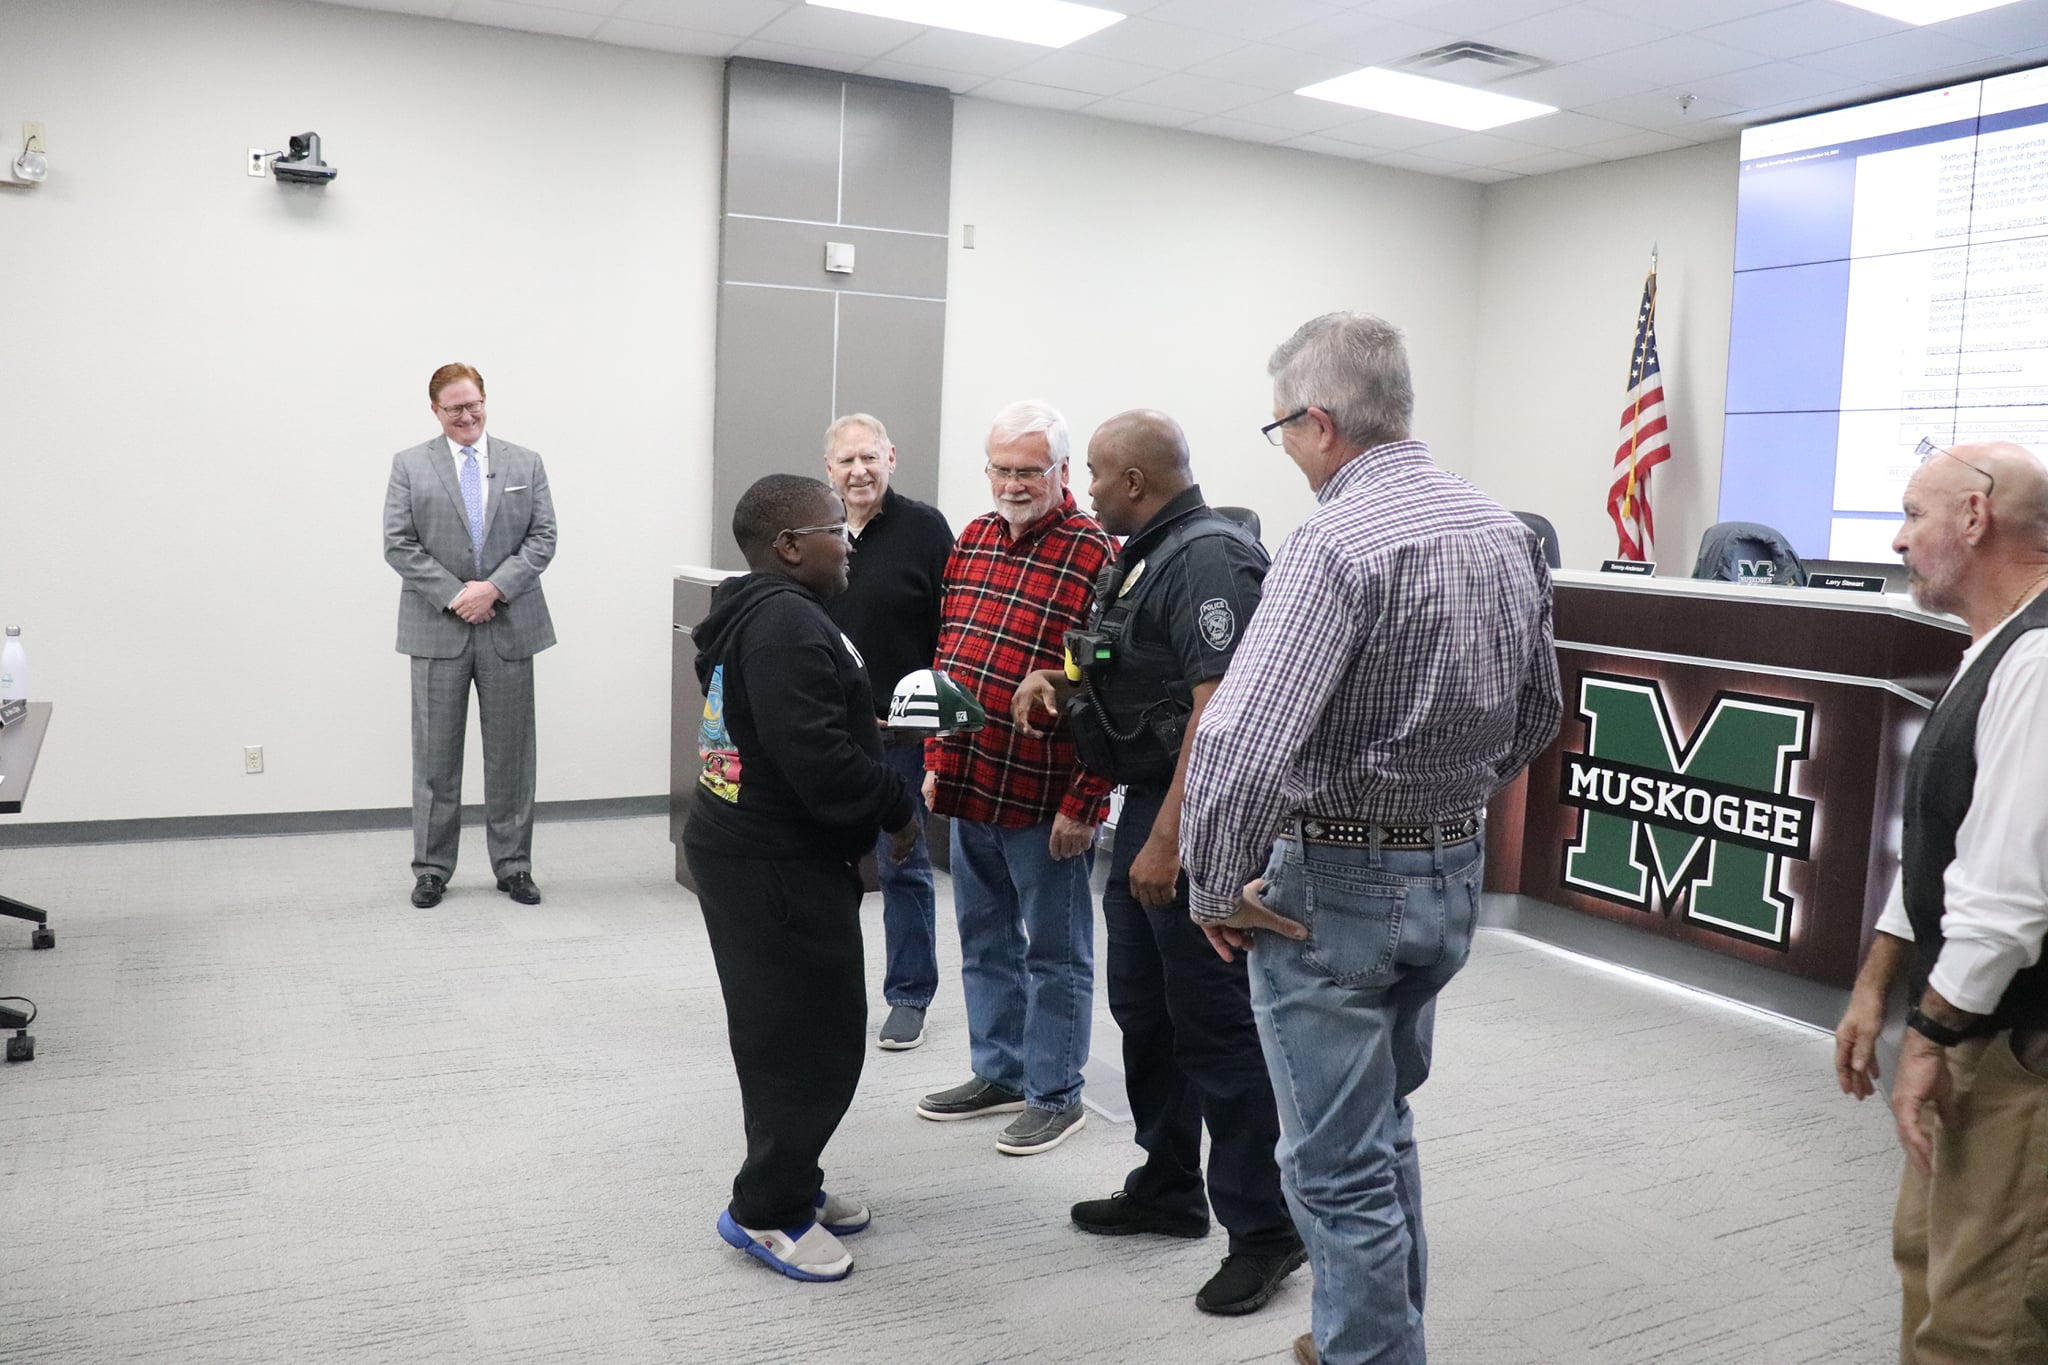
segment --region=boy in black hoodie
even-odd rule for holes
[[[797,476],[772,475],[750,486],[735,508],[732,531],[751,571],[716,590],[711,612],[693,633],[706,703],[699,744],[703,767],[684,839],[727,1009],[729,1037],[744,1106],[747,1153],[718,1226],[722,1239],[792,1278],[810,1281],[843,1279],[853,1262],[837,1236],[866,1228],[870,1213],[857,1200],[824,1192],[818,1159],[850,1104],[865,1055],[866,996],[859,911],[863,888],[856,864],[883,829],[900,832],[899,860],[911,847],[915,791],[883,762],[869,681],[862,660],[820,604],[846,587],[850,552],[842,504],[825,483]]]

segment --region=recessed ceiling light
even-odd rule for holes
[[[1126,18],[1123,13],[1061,0],[807,0],[812,5],[1056,48],[1063,47]]]
[[[1367,68],[1296,90],[1296,94],[1374,111],[1440,124],[1469,131],[1480,131],[1555,112],[1554,106],[1383,68]]]
[[[1932,24],[2008,5],[2017,0],[1838,0],[1854,7],[1905,23],[1921,26]]]

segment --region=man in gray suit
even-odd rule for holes
[[[415,906],[428,909],[439,902],[456,863],[469,690],[475,686],[483,740],[488,849],[500,891],[529,906],[542,900],[531,874],[531,834],[535,780],[533,656],[556,642],[539,578],[556,551],[556,522],[544,467],[536,452],[485,435],[484,380],[473,367],[452,363],[437,370],[429,381],[430,402],[444,435],[395,455],[384,515],[385,557],[402,579],[396,649],[411,656]]]

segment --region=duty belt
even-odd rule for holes
[[[1376,839],[1381,848],[1422,849],[1459,844],[1478,837],[1483,826],[1480,812],[1472,811],[1431,823],[1415,824],[1384,824],[1339,820],[1313,815],[1290,817],[1283,827],[1283,835],[1314,844],[1351,847],[1370,847]]]

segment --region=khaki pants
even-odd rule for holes
[[[1966,1120],[1956,1132],[1943,1127],[1930,1105],[1920,1117],[1933,1142],[1933,1175],[1920,1175],[1909,1163],[1902,1179],[1894,1226],[1894,1254],[1903,1290],[1900,1359],[1903,1365],[2048,1365],[2048,1033],[2022,1030],[1970,1040],[1950,1050],[1951,1077]]]

